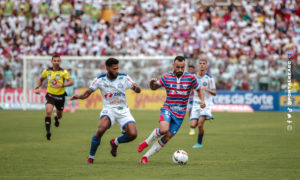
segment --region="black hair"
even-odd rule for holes
[[[108,58],[105,63],[105,64],[107,67],[111,67],[112,65],[119,64],[119,61],[117,59],[113,58]]]
[[[174,62],[177,61],[181,62],[185,61],[185,58],[182,56],[176,56],[174,60]]]
[[[59,57],[60,59],[60,55],[56,54],[53,55],[51,60],[53,60],[53,58],[55,58]]]

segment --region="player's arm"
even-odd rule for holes
[[[203,90],[199,87],[197,90],[196,90],[201,101],[200,107],[203,108],[206,106],[205,103]]]
[[[205,87],[201,89],[203,89],[203,90],[209,93],[214,96],[216,96],[217,92],[216,94],[216,90],[213,90],[206,87]]]
[[[157,79],[156,78],[152,78],[150,81],[150,88],[151,90],[155,90],[161,87],[161,85],[159,84]]]
[[[87,89],[84,93],[77,95],[77,94],[71,97],[71,100],[75,100],[79,99],[83,100],[89,97],[94,91],[91,89]]]
[[[132,90],[137,93],[140,93],[141,92],[141,88],[135,83],[133,83],[132,86]]]
[[[37,83],[37,86],[35,88],[35,94],[40,94],[40,89],[39,89],[42,85],[42,84],[45,79],[46,78],[41,77],[40,78]]]

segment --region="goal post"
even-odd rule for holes
[[[71,69],[76,71],[77,76],[80,80],[80,87],[84,88],[88,87],[90,81],[99,75],[106,72],[105,66],[105,62],[108,58],[113,57],[120,60],[119,65],[119,71],[129,74],[142,88],[147,88],[148,83],[151,77],[155,77],[159,78],[163,74],[172,71],[173,68],[172,65],[175,56],[101,56],[97,57],[93,56],[61,56],[62,64],[61,62],[61,67],[65,69]],[[51,56],[23,56],[23,95],[22,106],[23,110],[32,109],[36,109],[34,104],[37,103],[32,101],[34,99],[41,99],[44,94],[38,95],[33,94],[34,89],[43,69],[47,68],[52,66],[51,61]],[[43,88],[46,88],[44,81]],[[188,62],[186,60],[186,65]]]

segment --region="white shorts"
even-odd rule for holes
[[[199,108],[198,106],[193,106],[190,117],[190,120],[197,120],[201,117],[206,117],[206,120],[213,119],[214,119],[214,118],[211,113],[211,106],[206,106],[205,108],[201,108],[199,104]]]
[[[119,109],[118,107],[115,107],[111,108],[103,108],[100,114],[100,119],[105,116],[107,116],[110,121],[110,127],[116,122],[118,123],[121,129],[122,133],[125,133],[124,129],[127,124],[133,122],[131,123],[136,123],[136,122],[131,114],[129,108],[127,107],[122,108],[124,109]]]

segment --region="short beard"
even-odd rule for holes
[[[113,73],[109,72],[109,74],[112,79],[116,79],[117,78],[117,74],[116,77]]]

